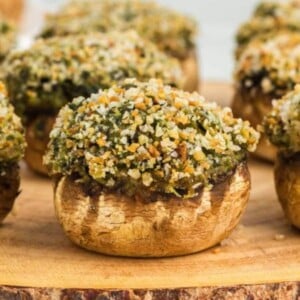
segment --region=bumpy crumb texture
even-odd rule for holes
[[[299,20],[300,16],[300,0],[292,1],[278,1],[275,0],[271,1],[264,1],[259,4],[256,9],[251,19],[247,22],[241,26],[237,34],[237,44],[242,45],[248,44],[251,40],[256,39],[265,39],[273,37],[277,35],[279,31],[300,31],[300,24]]]
[[[12,24],[9,22],[5,20],[0,16],[0,61],[2,61],[9,52],[13,46],[15,41],[16,33],[14,28]]]
[[[282,99],[273,102],[273,109],[270,114],[266,117],[264,122],[265,130],[271,142],[285,152],[296,153],[300,152],[300,85],[297,85],[294,90],[286,95]]]
[[[238,83],[244,88],[250,89],[253,88],[257,88],[261,89],[263,93],[272,95],[281,96],[287,91],[292,90],[295,84],[300,82],[300,34],[294,33],[281,33],[272,39],[265,42],[256,40],[249,44],[240,59],[236,67],[235,78]]]
[[[84,33],[95,31],[105,32],[113,30],[123,31],[130,29],[134,29],[144,38],[156,43],[161,50],[166,51],[178,57],[186,57],[190,49],[194,47],[194,41],[197,28],[196,23],[191,19],[164,7],[152,1],[130,0],[104,0],[100,1],[88,0],[76,0],[70,2],[58,13],[48,17],[45,27],[41,35],[43,37]]]
[[[152,78],[162,79],[165,83],[181,87],[183,75],[179,63],[158,50],[155,44],[142,40],[134,31],[123,33],[112,32],[108,34],[97,33],[85,35],[62,37],[39,41],[28,50],[10,55],[6,62],[5,69],[6,73],[5,78],[8,90],[18,114],[39,112],[56,113],[65,104],[78,96],[87,96],[101,88],[107,88],[126,78],[135,77],[142,81]]]
[[[0,83],[0,172],[5,165],[16,162],[23,156],[25,145],[24,135],[20,119],[15,115],[13,107],[9,103],[6,95],[6,91],[2,83]]]
[[[147,83],[141,83],[132,79],[120,85],[93,95],[89,99],[78,98],[62,109],[51,135],[51,140],[48,153],[45,158],[45,162],[53,175],[59,174],[66,175],[77,173],[82,177],[91,179],[110,189],[122,188],[129,194],[139,189],[147,189],[153,192],[160,192],[188,198],[196,196],[202,187],[211,185],[222,177],[232,173],[238,164],[245,160],[247,152],[255,150],[258,138],[258,133],[250,127],[249,123],[233,117],[230,109],[222,109],[215,104],[207,102],[196,93],[191,94],[163,85],[161,81],[151,80]]]

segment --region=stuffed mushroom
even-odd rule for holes
[[[134,79],[128,79],[123,83],[95,94],[87,98],[81,97],[75,99],[61,110],[51,135],[48,151],[45,157],[45,162],[55,182],[55,206],[57,216],[67,236],[75,243],[84,248],[102,253],[113,255],[141,257],[159,257],[181,255],[197,252],[213,246],[228,236],[240,220],[248,200],[250,189],[250,178],[247,166],[247,152],[255,150],[259,135],[248,123],[238,119],[234,119],[229,108],[222,109],[217,104],[207,102],[197,93],[192,94],[164,85],[157,80],[141,83]]]
[[[300,83],[300,33],[282,33],[267,42],[257,40],[251,43],[244,52],[237,65],[235,73],[235,95],[232,107],[234,115],[250,121],[253,126],[260,126],[264,118],[272,109],[272,100],[280,98],[288,92],[292,90],[297,83]],[[268,142],[267,138],[263,136],[257,149],[256,155],[262,158],[270,161],[274,161],[277,151],[275,147]]]
[[[277,101],[274,101],[273,109],[265,119],[264,124],[265,131],[272,143],[279,149],[279,153],[277,157],[275,168],[275,180],[278,196],[281,204],[287,217],[292,224],[300,229],[300,85],[297,85],[294,90],[286,95],[281,99]]]

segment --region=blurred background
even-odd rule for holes
[[[201,73],[203,78],[207,80],[230,81],[232,76],[233,64],[234,35],[239,25],[249,17],[254,7],[258,0],[249,0],[245,1],[239,0],[228,0],[224,1],[216,0],[185,0],[157,0],[157,1],[194,17],[199,22],[200,30],[198,41],[199,51],[199,55],[201,59]],[[22,32],[20,38],[20,47],[27,47],[30,42],[31,38],[39,29],[42,23],[43,16],[47,11],[52,12],[57,10],[66,0],[26,0],[26,13],[23,20]]]

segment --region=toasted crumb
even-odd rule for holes
[[[239,224],[236,229],[236,230],[241,231],[245,229],[247,227],[245,225],[241,224]]]
[[[286,236],[282,234],[277,234],[274,236],[274,240],[279,241],[284,241],[286,238]]]
[[[181,67],[177,59],[172,58],[160,51],[155,44],[144,40],[134,31],[125,32],[93,33],[64,37],[57,37],[45,40],[37,40],[28,50],[9,53],[3,67],[4,71],[3,77],[16,109],[17,114],[24,118],[29,117],[35,111],[39,112],[44,111],[48,113],[57,113],[59,109],[74,98],[80,96],[86,97],[102,88],[110,87],[122,81],[126,78],[136,78],[141,81],[146,81],[152,78],[161,79],[164,83],[181,88],[184,81]],[[111,97],[99,99],[99,103],[113,102],[115,98]]]
[[[238,62],[235,73],[235,80],[240,83],[241,87],[251,90],[254,87],[260,87],[263,93],[272,95],[272,97],[280,97],[292,89],[295,84],[299,83],[300,47],[299,48],[300,38],[300,32],[283,32],[268,40],[255,40],[246,47]]]
[[[213,254],[218,254],[222,252],[222,251],[221,247],[217,247],[219,248],[214,248],[212,251]]]
[[[107,187],[118,187],[126,180],[126,191],[130,192],[138,186],[184,198],[192,198],[197,196],[201,187],[211,188],[213,184],[221,177],[228,174],[246,159],[247,152],[255,150],[259,134],[246,122],[234,118],[230,109],[224,109],[213,103],[206,101],[203,97],[196,93],[191,94],[165,85],[161,81],[153,79],[143,83],[133,79],[128,79],[123,83],[106,90],[102,90],[88,98],[78,98],[63,108],[60,113],[51,135],[51,139],[45,161],[52,175],[78,173],[84,177],[88,177]],[[144,103],[145,107],[137,108],[135,103]],[[114,99],[114,101],[102,102],[103,98]],[[174,102],[182,102],[182,106],[178,108]],[[73,143],[66,143],[69,139]],[[71,148],[65,146],[71,144]],[[182,123],[183,118],[186,122]]]
[[[221,246],[224,247],[233,247],[237,245],[236,241],[234,239],[230,238],[227,239],[221,242]]]
[[[276,101],[273,101],[273,108],[271,112],[265,117],[264,124],[264,129],[272,144],[276,145],[280,150],[287,151],[293,153],[298,153],[300,150],[300,141],[299,137],[300,125],[300,85],[296,85],[294,90],[286,95],[282,98]]]
[[[103,0],[99,1],[91,0],[72,0],[65,7],[58,12],[52,15],[48,15],[45,26],[42,31],[41,36],[45,38],[56,36],[62,36],[82,34],[95,31],[108,32],[114,30],[119,32],[130,29],[134,29],[144,38],[155,43],[162,51],[165,51],[177,57],[185,57],[189,50],[194,47],[197,28],[197,24],[191,17],[187,17],[153,1],[135,0]]]
[[[253,16],[239,28],[236,38],[238,46],[245,46],[250,42],[256,39],[268,39],[272,38],[278,34],[278,32],[284,31],[295,32],[295,31],[299,32],[300,28],[299,23],[299,16],[300,8],[299,1],[259,1],[259,3],[255,10]]]

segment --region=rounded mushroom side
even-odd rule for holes
[[[287,218],[291,224],[300,229],[300,154],[287,158],[279,154],[276,160],[274,173],[275,177],[275,185],[279,200]]]
[[[166,257],[190,254],[213,247],[229,236],[241,219],[249,199],[250,187],[250,175],[246,163],[242,163],[237,168],[233,175],[229,176],[222,182],[217,184],[210,190],[204,190],[199,196],[192,200],[185,200],[170,197],[165,201],[152,202],[147,199],[134,199],[121,194],[105,193],[98,195],[87,195],[82,185],[77,183],[69,177],[64,177],[59,181],[55,190],[55,208],[58,219],[67,236],[76,244],[86,249],[109,255],[143,257]]]

